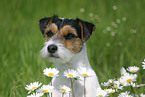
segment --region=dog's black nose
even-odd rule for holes
[[[58,49],[56,45],[52,44],[51,46],[50,44],[47,48],[48,52],[51,53],[55,53],[57,50]]]

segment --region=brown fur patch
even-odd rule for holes
[[[50,31],[54,34],[57,33],[58,28],[56,24],[52,23],[44,30]]]
[[[57,25],[55,23],[51,23],[50,26],[49,24],[45,30],[45,33],[46,41],[50,40],[48,39],[50,38],[46,35],[47,31],[51,31],[53,34],[57,33],[58,29]]]
[[[52,33],[55,33],[53,34],[57,33],[58,28],[56,24],[52,23],[50,26],[50,31],[51,29]]]
[[[79,38],[75,38],[71,40],[67,40],[63,41],[65,45],[65,47],[73,53],[77,53],[81,51],[83,44],[82,40]]]
[[[83,44],[82,40],[79,38],[75,38],[68,40],[67,40],[63,37],[63,43],[67,49],[71,51],[73,53],[77,53],[81,51]],[[76,36],[78,36],[76,31],[77,30],[73,28],[69,25],[67,25],[63,27],[60,32],[63,34],[61,35],[65,36],[69,33],[71,33],[75,35]]]
[[[60,31],[62,34],[63,35],[65,36],[66,35],[69,33],[71,33],[77,36],[78,36],[76,31],[77,30],[73,28],[69,25],[67,25],[63,27]]]

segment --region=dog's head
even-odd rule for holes
[[[45,45],[41,51],[41,53],[42,57],[43,57],[51,62],[58,63],[65,63],[69,61],[74,55],[74,54],[79,53],[82,49],[84,42],[88,40],[92,34],[95,28],[95,25],[91,23],[84,21],[78,18],[74,20],[75,19],[59,18],[58,16],[54,15],[55,16],[43,18],[39,20],[39,26],[42,33],[45,38],[46,36],[46,40]]]

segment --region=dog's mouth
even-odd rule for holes
[[[54,54],[49,54],[49,57],[54,58],[58,58],[60,57]]]

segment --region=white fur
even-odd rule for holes
[[[75,54],[71,54],[71,52],[63,46],[59,40],[50,40],[47,42],[45,42],[45,45],[41,51],[41,54],[45,59],[55,63],[56,67],[59,71],[59,76],[52,79],[53,87],[54,85],[55,89],[53,93],[53,97],[61,97],[61,93],[59,93],[57,88],[58,88],[59,85],[65,85],[69,87],[70,87],[70,80],[65,77],[64,78],[63,72],[68,69],[72,69],[76,70],[81,67],[86,67],[88,69],[92,69],[88,60],[87,56],[85,42],[82,49],[79,53]],[[90,77],[86,78],[86,97],[96,97],[96,88],[100,87],[99,84],[98,79],[94,71],[94,75]],[[83,88],[83,80],[84,79],[75,81],[74,86],[75,97],[84,97]],[[51,45],[49,44],[54,44],[58,46],[58,52],[57,50],[56,55],[60,58],[49,58],[49,54],[47,50],[48,45]],[[64,97],[68,97],[68,94],[65,94]],[[72,95],[70,96],[72,97]]]
[[[69,60],[70,60],[73,55],[74,54],[70,54],[72,53],[62,45],[64,44],[61,44],[59,40],[49,40],[49,41],[44,43],[44,46],[42,50],[41,51],[41,56],[47,60],[51,61],[49,62],[61,63],[65,63]],[[55,44],[58,48],[57,52],[54,54],[60,58],[49,57],[49,52],[48,54],[47,47],[52,44]]]

